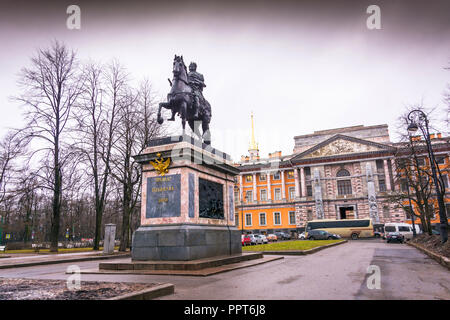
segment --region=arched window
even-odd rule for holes
[[[336,175],[337,177],[341,177],[350,176],[350,174],[346,169],[342,169],[338,171]]]
[[[352,194],[352,190],[351,181],[350,179],[338,179],[337,181],[338,195],[345,195]],[[345,169],[342,169],[337,172],[336,177],[340,178],[345,177],[349,177],[350,173]]]

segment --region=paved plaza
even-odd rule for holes
[[[159,298],[160,299],[177,300],[197,299],[206,300],[214,299],[225,300],[290,300],[315,299],[343,299],[347,300],[360,299],[450,299],[450,275],[448,270],[418,250],[405,244],[388,244],[380,240],[357,240],[305,256],[286,256],[282,259],[258,265],[206,277],[186,276],[134,275],[97,275],[81,274],[81,281],[98,281],[156,283],[171,283],[175,285],[175,294]],[[15,278],[50,279],[67,279],[66,268],[73,263],[17,268],[0,270],[0,277]],[[368,266],[378,266],[380,270],[381,289],[368,289],[367,282],[372,273],[367,273]],[[96,268],[100,261],[76,262],[82,270]]]

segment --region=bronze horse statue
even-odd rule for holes
[[[211,138],[209,130],[209,125],[211,118],[211,108],[209,103],[201,95],[199,106],[199,110],[195,110],[196,107],[194,93],[195,95],[194,89],[188,80],[188,73],[182,57],[175,55],[173,66],[173,80],[169,82],[171,86],[171,90],[167,96],[167,102],[160,102],[157,117],[158,124],[162,124],[164,120],[161,115],[161,109],[164,108],[172,110],[172,117],[167,121],[174,121],[177,113],[181,118],[182,122],[183,136],[185,133],[185,125],[187,121],[191,129],[204,143],[209,145],[211,142]],[[201,135],[199,129],[200,121],[202,126],[202,133]]]

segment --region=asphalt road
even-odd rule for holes
[[[320,251],[314,254],[305,256],[287,256],[283,259],[255,266],[206,277],[142,275],[82,275],[81,281],[117,281],[155,283],[169,282],[175,285],[175,294],[159,298],[170,300],[200,299],[237,300],[279,299],[284,300],[319,299],[441,299],[450,300],[450,271],[416,249],[405,244],[388,244],[379,240],[358,240]],[[67,279],[69,275],[63,274],[71,263],[0,270],[0,277],[46,279]],[[379,290],[374,280],[375,274],[366,272],[369,266],[377,266],[372,268],[379,269],[380,281]],[[76,263],[81,269],[98,267],[98,261]],[[369,290],[367,282],[376,288]]]

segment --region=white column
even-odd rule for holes
[[[272,200],[271,193],[271,176],[270,172],[266,172],[267,189],[267,198],[269,201]]]
[[[282,200],[285,200],[286,199],[285,188],[285,180],[284,175],[285,171],[283,169],[281,172],[280,170],[281,180],[282,187],[281,190],[282,196]]]
[[[391,183],[390,176],[388,168],[387,159],[384,159],[384,163],[385,179],[386,187],[388,191],[391,191]]]
[[[241,173],[239,176],[239,201],[242,202],[243,202],[243,177]]]
[[[395,183],[396,182],[397,170],[395,162],[395,158],[392,158],[391,161],[392,172],[393,174],[394,185],[391,186],[394,191],[397,189],[398,189]]]
[[[253,173],[252,177],[253,185],[253,201],[257,201],[257,194],[256,179],[256,173]]]
[[[297,168],[294,168],[294,172],[295,186],[295,196],[296,198],[300,198],[300,184],[298,170]]]
[[[306,185],[306,181],[304,172],[304,168],[302,167],[301,166],[300,172],[301,188],[302,196],[305,197],[307,196]]]

